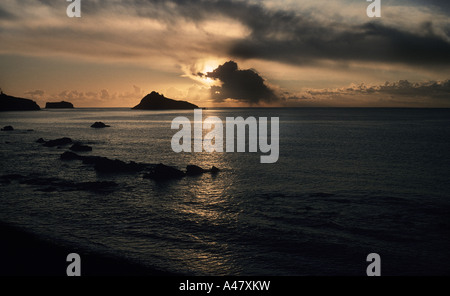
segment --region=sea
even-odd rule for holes
[[[85,248],[94,252],[115,256],[164,271],[187,275],[236,276],[301,276],[366,275],[369,253],[380,255],[381,275],[450,275],[450,109],[356,108],[232,108],[203,110],[203,118],[215,116],[225,121],[227,117],[279,117],[279,157],[276,163],[260,163],[261,152],[177,152],[172,151],[171,140],[177,130],[171,129],[172,120],[180,115],[193,120],[193,110],[179,111],[149,111],[124,108],[76,108],[0,113],[0,126],[13,125],[14,131],[0,131],[0,221],[18,226],[52,241]],[[190,164],[207,169],[215,166],[221,170],[216,174],[207,173],[173,180],[154,180],[143,177],[146,172],[97,172],[93,166],[78,160],[68,161],[59,159],[62,153],[69,150],[70,146],[46,147],[37,139],[49,140],[66,137],[92,147],[92,151],[76,153],[148,164],[164,164],[183,170]],[[90,128],[97,120],[111,126],[103,129]]]

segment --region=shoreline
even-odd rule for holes
[[[0,276],[66,276],[66,270],[70,262],[66,262],[67,255],[71,253],[76,253],[80,255],[81,259],[81,276],[180,276],[180,274],[175,274],[153,268],[134,262],[132,262],[124,258],[95,253],[79,247],[58,244],[44,239],[35,234],[16,226],[0,221],[0,234],[2,238],[0,246]]]

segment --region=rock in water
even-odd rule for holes
[[[70,148],[70,150],[78,152],[83,152],[92,151],[92,147],[85,145],[83,145],[79,143],[77,143],[73,144]]]
[[[195,109],[199,108],[199,107],[191,103],[184,101],[179,101],[167,98],[165,96],[153,91],[153,92],[145,96],[138,105],[132,108],[133,109],[156,110],[191,109]]]
[[[188,165],[186,168],[186,175],[192,176],[197,175],[199,175],[204,173],[207,171],[202,168],[198,166],[194,165]]]
[[[210,170],[206,170],[198,166],[194,165],[188,165],[186,169],[186,175],[191,176],[201,175],[202,174],[208,172],[215,174],[219,172],[220,171],[217,167],[213,166]]]
[[[65,152],[59,157],[63,160],[82,160],[83,158],[79,155],[75,153],[68,151]]]
[[[57,139],[53,140],[50,140],[44,143],[44,146],[48,147],[52,147],[64,145],[70,144],[72,143],[72,139],[65,137]]]
[[[122,161],[117,159],[112,160],[105,157],[101,157],[103,158],[98,158],[94,160],[94,169],[99,172],[106,173],[118,173],[137,172],[141,171],[146,168],[146,165],[137,163],[132,161],[128,163]]]
[[[213,166],[209,171],[213,174],[218,174],[216,173],[220,172],[220,169],[216,168],[218,167]]]
[[[88,164],[93,165],[95,170],[102,173],[134,173],[142,171],[150,165],[143,163],[137,163],[132,161],[128,163],[117,159],[112,160],[106,157],[96,156],[82,156],[70,151],[66,151],[60,156],[61,160],[81,160],[84,164]]]
[[[73,109],[74,107],[72,103],[64,101],[60,101],[62,102],[48,102],[47,101],[45,109],[58,108],[68,108]]]
[[[105,124],[102,122],[96,122],[90,126],[93,128],[101,128],[110,127],[110,126]]]
[[[156,165],[152,172],[149,173],[144,175],[144,179],[145,178],[157,180],[164,180],[179,179],[186,175],[185,174],[185,173],[175,168],[168,166],[165,165],[161,163],[157,165]]]
[[[1,131],[12,131],[15,129],[11,126],[6,126],[2,128]]]

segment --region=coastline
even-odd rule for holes
[[[76,253],[80,255],[81,259],[81,276],[177,276],[175,274],[151,268],[122,258],[93,253],[82,248],[58,244],[44,239],[26,230],[10,224],[0,222],[0,233],[2,240],[0,247],[0,276],[66,276],[66,269],[70,262],[66,262],[67,255],[71,253]]]

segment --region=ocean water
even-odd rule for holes
[[[381,255],[382,275],[450,275],[450,109],[393,109],[335,108],[262,109],[252,108],[203,110],[204,117],[217,116],[225,121],[225,117],[280,117],[280,157],[275,164],[260,164],[261,153],[174,153],[169,142],[176,131],[170,128],[172,120],[179,115],[193,118],[193,111],[140,111],[120,109],[45,110],[33,112],[0,112],[0,126],[12,125],[16,130],[0,133],[0,176],[15,174],[38,181],[28,183],[2,178],[0,196],[0,220],[18,225],[49,239],[124,258],[159,269],[191,275],[366,275],[366,257],[370,252]],[[49,148],[35,142],[41,137],[46,140],[68,137],[93,147],[93,151],[78,153],[152,164],[162,163],[183,169],[190,163],[206,168],[216,166],[222,170],[216,175],[209,174],[162,182],[143,178],[143,173],[97,173],[92,166],[78,161],[62,161],[59,156],[71,146]],[[75,184],[96,181],[112,181],[118,185],[99,189],[66,186],[64,182]],[[97,120],[112,126],[104,129],[89,128]]]

